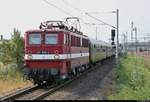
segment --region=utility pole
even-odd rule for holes
[[[128,33],[126,31],[126,52],[128,52]]]
[[[133,20],[131,23],[131,52],[134,52],[132,51],[133,43]]]
[[[136,54],[137,52],[137,27],[135,27],[135,38],[136,50]]]
[[[148,56],[150,53],[150,40],[148,40]]]
[[[117,37],[116,50],[116,61],[118,65],[118,53],[119,41],[119,9],[117,9],[116,15],[117,13],[116,17],[117,15]]]
[[[127,52],[126,51],[125,41],[125,37],[126,37],[124,33],[123,33],[122,37],[123,35],[123,53]]]
[[[97,39],[97,25],[96,27],[96,41]]]
[[[133,20],[131,23],[131,42],[133,42]]]

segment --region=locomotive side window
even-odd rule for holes
[[[45,44],[57,44],[58,42],[58,35],[56,34],[46,34],[45,37]]]
[[[79,37],[78,36],[77,46],[80,47],[81,47],[81,41]]]
[[[84,47],[88,47],[89,43],[88,40],[83,38],[82,41],[82,46]]]
[[[64,34],[64,44],[69,45],[69,35],[68,34]]]
[[[41,44],[41,34],[30,34],[29,37],[29,44]]]
[[[76,37],[72,35],[71,36],[71,46],[76,46]]]

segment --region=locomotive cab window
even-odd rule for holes
[[[41,34],[30,34],[29,37],[29,44],[41,44]]]
[[[56,34],[46,34],[45,37],[45,44],[57,44],[58,42],[58,35]]]

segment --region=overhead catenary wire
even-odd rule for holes
[[[74,5],[72,5],[64,0],[62,0],[63,2],[64,3],[72,8],[77,11],[84,15],[86,15],[96,20],[101,22],[102,23],[104,24],[97,24],[100,25],[106,25],[116,29],[116,27],[109,24],[95,17],[90,15],[86,12],[85,11],[73,6]],[[73,15],[68,12],[64,11],[63,9],[58,7],[55,5],[51,3],[46,0],[43,0],[44,2],[54,7],[60,11],[66,14],[66,15],[73,16]],[[90,25],[88,23],[84,21],[81,17],[77,17],[82,21],[83,24],[87,26],[88,25]],[[81,29],[81,28],[80,27],[80,29]]]
[[[105,24],[103,25],[107,25],[111,27],[116,29],[117,28],[113,26],[107,23],[106,23],[103,21],[93,16],[89,15],[89,13],[85,12],[84,14],[84,11],[82,12],[83,11],[78,8],[74,7],[69,3],[64,0],[61,0],[67,5],[68,5],[77,11],[80,11],[80,13],[87,15],[92,18],[103,23]],[[51,3],[46,0],[43,0],[44,2],[56,8],[67,15],[73,16],[73,15],[67,12],[62,9]],[[88,23],[84,22],[85,21],[81,18],[78,19],[82,20],[83,24],[87,25],[86,24]]]
[[[100,25],[107,25],[111,27],[116,29],[116,27],[109,24],[93,16],[89,15],[90,14],[78,8],[73,6],[69,3],[64,0],[62,0],[63,2],[64,3],[77,11],[78,11],[82,14],[84,14],[95,19],[96,20],[97,20],[103,23],[103,24]],[[84,21],[81,17],[80,20],[82,20],[83,24],[87,25],[86,21],[85,23]],[[114,13],[114,10],[113,12],[111,11],[109,12],[100,12],[103,13]],[[94,13],[99,13],[97,12],[96,12]]]
[[[66,14],[66,15],[73,16],[73,15],[67,12],[62,9],[51,3],[46,0],[43,0],[44,2],[52,6],[62,12]],[[80,20],[82,19],[78,17]],[[83,19],[82,20],[84,23]],[[78,8],[78,10],[79,10],[79,9]],[[81,27],[80,26],[80,28],[81,28]]]
[[[103,12],[105,11],[101,12],[87,12],[91,14],[91,13],[94,14],[106,14],[115,13],[115,11],[111,11]]]
[[[93,16],[86,12],[85,14],[90,17],[98,21],[103,23],[104,24],[116,29],[118,29],[116,27],[109,24]]]
[[[75,7],[66,1],[64,0],[62,0],[64,4],[70,7],[84,15],[85,15],[85,11],[82,10],[76,7]],[[83,24],[87,25],[87,24],[81,17],[77,17],[83,22]]]
[[[83,23],[83,24],[87,26],[91,25],[89,26],[102,25],[106,25],[111,26],[111,27],[116,29],[117,28],[109,24],[104,22],[104,21],[98,19],[99,22],[100,20],[102,24],[89,23],[85,22],[82,18],[79,17],[79,18]],[[80,9],[73,6],[69,3],[64,0],[62,0],[66,5],[70,7],[84,15],[86,15],[86,12]],[[107,12],[108,13],[115,13],[113,12]],[[105,12],[105,13],[106,13],[106,12]]]
[[[68,6],[81,13],[84,14],[84,12],[80,9],[76,7],[75,7],[66,1],[64,0],[62,0],[64,4]]]
[[[50,5],[62,12],[67,15],[72,16],[74,16],[68,12],[67,12],[61,8],[60,8],[46,0],[42,0],[49,5]]]

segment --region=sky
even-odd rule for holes
[[[47,0],[47,1],[52,4],[56,6],[55,7],[47,3],[43,0],[0,0],[0,14],[1,12],[0,19],[0,34],[3,34],[5,39],[9,39],[13,30],[14,27],[21,31],[22,35],[23,36],[24,36],[24,32],[30,29],[37,29],[39,26],[41,22],[48,20],[64,20],[64,18],[68,17],[73,16],[81,18],[81,30],[84,34],[89,36],[91,38],[95,38],[96,32],[96,26],[88,25],[84,23],[89,23],[102,24],[102,23],[93,19],[86,15],[85,16],[85,12],[88,12],[89,14],[114,26],[116,26],[116,14],[114,13],[110,13],[111,11],[115,11],[118,7],[119,11],[119,36],[120,42],[122,39],[122,34],[126,33],[127,31],[128,35],[128,39],[129,41],[131,37],[130,34],[130,26],[132,20],[134,22],[134,26],[137,27],[138,35],[138,37],[147,36],[150,31],[149,26],[150,28],[150,14],[149,12],[150,8],[149,3],[150,5],[150,0]],[[105,25],[97,25],[97,29],[98,39],[99,40],[109,41],[111,33],[112,28]],[[98,13],[93,13],[95,12],[100,12]]]

